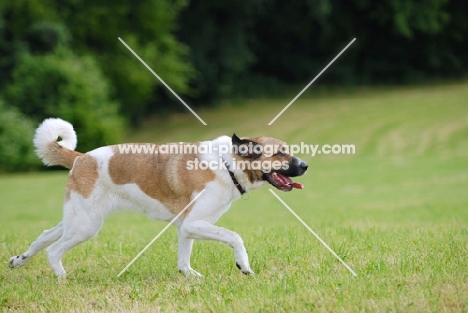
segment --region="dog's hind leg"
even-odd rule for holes
[[[46,250],[50,264],[56,275],[60,277],[65,277],[66,273],[65,269],[63,268],[61,259],[66,252],[75,246],[92,238],[97,234],[102,225],[104,217],[98,214],[99,210],[85,210],[90,208],[89,207],[76,209],[72,207],[66,207],[64,211],[63,233],[60,239]]]
[[[10,258],[9,264],[12,269],[26,265],[31,259],[34,256],[39,252],[50,245],[57,240],[62,236],[63,228],[61,221],[57,226],[51,229],[45,231],[32,243],[27,251],[20,255]]]

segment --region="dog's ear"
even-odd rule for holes
[[[232,141],[234,152],[238,155],[242,157],[249,158],[256,158],[261,156],[262,154],[263,147],[259,144],[254,141],[246,139],[242,139],[240,138],[234,133],[232,137]]]
[[[232,136],[232,144],[235,146],[241,145],[243,142],[236,134],[235,132]]]

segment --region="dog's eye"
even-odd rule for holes
[[[287,155],[283,152],[280,151],[276,153],[275,156],[283,156]]]

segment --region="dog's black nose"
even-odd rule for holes
[[[301,168],[305,170],[309,169],[308,168],[308,164],[306,162],[302,161],[300,165]]]

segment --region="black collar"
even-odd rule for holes
[[[224,164],[226,167],[234,184],[240,193],[242,195],[246,193],[246,191],[238,181],[235,176],[233,172],[229,169],[229,166],[225,160],[223,159]]]

